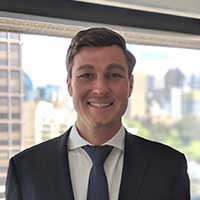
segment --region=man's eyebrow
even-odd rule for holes
[[[83,64],[85,65],[80,65],[77,70],[79,71],[82,70],[90,70],[94,69],[94,66],[89,64]]]
[[[113,64],[109,64],[107,69],[109,70],[112,69],[118,69],[122,71],[125,71],[125,68],[119,64],[115,63],[111,63]]]
[[[124,67],[119,64],[115,63],[112,63],[108,65],[107,70],[117,69],[122,71],[125,72],[126,71]],[[77,71],[86,70],[93,70],[95,67],[93,65],[89,64],[82,64],[84,65],[80,65],[77,70]]]

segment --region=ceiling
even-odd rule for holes
[[[189,17],[198,18],[200,19],[200,1],[198,0],[163,0],[165,1],[159,0],[150,0],[152,1],[146,0],[77,0],[77,1],[94,3],[104,5],[106,5],[118,7],[132,9],[147,11],[173,15]]]
[[[22,0],[0,0],[0,21],[0,25],[3,24],[0,28],[5,29],[7,22],[5,16],[9,16],[20,19],[20,15],[23,15],[25,20],[29,18],[29,16],[44,17],[50,22],[54,23],[55,19],[60,20],[64,23],[69,20],[77,22],[101,24],[125,27],[144,30],[162,31],[172,33],[188,34],[194,36],[200,36],[200,0],[132,0],[36,0],[32,1]],[[12,31],[12,23],[10,28]],[[25,25],[28,22],[24,21]]]

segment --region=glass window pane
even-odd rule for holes
[[[71,99],[66,90],[66,77],[65,60],[66,52],[70,39],[59,38],[46,36],[26,35],[21,34],[18,38],[21,42],[16,42],[17,36],[12,34],[8,37],[16,39],[8,42],[0,42],[0,66],[2,57],[5,61],[4,64],[8,62],[7,55],[8,51],[10,62],[7,70],[0,71],[0,95],[9,89],[11,93],[0,98],[0,130],[0,170],[2,170],[2,180],[0,177],[0,186],[4,185],[8,162],[7,154],[1,150],[8,152],[9,156],[13,155],[26,148],[61,134],[75,122],[76,114],[73,108]],[[190,177],[192,194],[196,194],[200,189],[200,125],[200,51],[198,50],[138,45],[129,45],[129,49],[136,56],[137,62],[134,72],[134,88],[132,96],[129,103],[128,110],[124,118],[124,122],[129,131],[140,136],[167,144],[185,153],[187,157]],[[12,121],[6,122],[7,118],[6,113],[10,117]],[[21,99],[24,96],[26,97],[22,103]],[[11,77],[8,82],[8,75]],[[19,69],[14,67],[19,65]]]
[[[134,88],[132,96],[130,99],[129,111],[124,120],[130,130],[134,129],[138,135],[146,138],[164,143],[175,148],[182,152],[187,156],[189,173],[191,181],[191,190],[193,195],[200,190],[200,133],[200,86],[199,82],[200,76],[200,51],[198,50],[163,47],[159,47],[136,45],[130,45],[129,48],[136,55],[137,63],[134,72]]]
[[[18,71],[11,71],[11,83],[10,81],[11,88],[11,92],[19,93],[20,91],[20,80],[21,82],[20,77],[20,72]]]
[[[21,125],[19,124],[12,124],[12,132],[20,132],[21,129]]]
[[[0,70],[0,92],[8,92],[8,71],[4,70]]]
[[[11,66],[19,66],[20,64],[20,48],[19,44],[11,43],[13,44],[10,44],[11,53],[10,56],[10,62]]]
[[[6,52],[8,49],[7,43],[3,42],[4,43],[0,42],[0,52]]]
[[[20,38],[20,34],[16,33],[9,33],[10,40],[11,39],[15,39],[19,40]]]
[[[6,97],[0,97],[0,119],[8,119],[8,98]]]
[[[1,42],[0,43],[0,65],[2,65],[7,66],[8,64],[8,47],[7,43]]]
[[[7,38],[7,33],[5,32],[0,32],[0,38]]]
[[[0,135],[2,132],[2,134],[6,132],[7,134],[8,130],[8,124],[4,123],[0,123]]]
[[[20,119],[21,115],[21,109],[20,98],[18,97],[12,97],[11,99],[11,103],[12,107],[11,108],[12,112],[11,110],[12,114],[12,119]]]

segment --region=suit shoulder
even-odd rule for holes
[[[140,144],[138,145],[145,151],[152,154],[152,155],[160,157],[169,158],[167,157],[174,158],[178,158],[182,159],[183,157],[185,160],[185,157],[183,153],[177,150],[172,147],[165,144],[147,139],[141,137],[136,135],[131,135],[133,134],[128,133],[128,137],[134,145],[134,143]]]
[[[49,155],[55,151],[61,145],[66,141],[67,143],[67,133],[62,134],[62,135],[52,139],[46,141],[39,144],[33,146],[20,152],[14,156],[13,156],[12,160],[13,159],[17,161],[18,160],[22,160],[26,158],[40,157],[46,154],[50,154]]]

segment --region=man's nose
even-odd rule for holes
[[[93,88],[93,94],[100,96],[103,96],[109,94],[110,90],[108,80],[107,81],[105,77],[98,77],[95,81]]]

